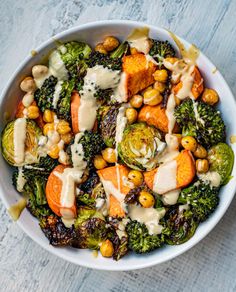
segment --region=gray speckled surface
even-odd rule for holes
[[[236,0],[219,0],[215,1],[207,0],[177,0],[161,1],[149,0],[145,1],[137,0],[120,1],[110,0],[103,1],[99,0],[70,1],[58,0],[1,0],[0,7],[0,39],[1,43],[0,52],[0,89],[2,89],[18,64],[30,51],[51,36],[68,28],[76,25],[96,20],[109,19],[125,19],[140,20],[152,24],[168,28],[190,41],[195,43],[215,64],[223,74],[235,95],[236,91],[235,77],[236,73],[236,22],[235,18]],[[118,273],[95,271],[79,267],[59,259],[45,251],[24,234],[17,225],[13,223],[6,212],[5,208],[0,202],[0,291],[135,291],[236,291],[236,279],[235,275],[236,261],[236,224],[235,215],[236,203],[235,199],[223,219],[217,226],[203,241],[186,253],[173,260],[161,265],[144,270]]]

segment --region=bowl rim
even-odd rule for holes
[[[20,218],[16,222],[25,233],[38,244],[49,252],[65,260],[77,265],[98,270],[121,271],[136,270],[160,264],[175,258],[184,253],[197,244],[210,233],[223,217],[231,203],[234,197],[236,190],[236,184],[234,184],[231,189],[231,197],[223,207],[222,205],[221,211],[215,219],[209,224],[208,228],[202,231],[196,238],[183,248],[173,254],[173,252],[161,259],[149,259],[146,263],[140,264],[142,263],[133,264],[124,268],[125,267],[115,266],[112,260],[110,265],[106,265],[102,267],[92,263],[78,262],[78,259],[74,258],[68,258],[65,253],[58,254],[57,249],[34,237],[32,231],[27,228]],[[57,34],[49,38],[36,48],[36,52],[40,52],[56,40],[65,37],[82,29],[86,29],[103,26],[116,25],[131,25],[139,27],[146,26],[150,28],[150,30],[158,30],[164,33],[169,30],[164,28],[139,21],[125,20],[115,20],[102,20],[90,22],[72,27]],[[1,93],[0,98],[0,108],[1,108],[5,97],[12,83],[19,72],[23,70],[25,66],[34,56],[30,56],[25,57],[16,68],[9,79]],[[236,108],[236,101],[230,88],[218,69],[217,73],[230,94],[235,108]],[[0,183],[0,197],[6,208],[10,208],[6,199],[2,185]],[[213,67],[216,67],[207,56],[200,51],[201,57],[209,64]],[[187,44],[191,44],[188,41],[176,35],[180,40]]]

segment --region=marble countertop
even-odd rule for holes
[[[220,69],[236,97],[236,44],[235,40],[236,30],[236,22],[235,18],[236,0],[168,0],[104,0],[73,0],[69,1],[59,0],[1,0],[0,7],[0,66],[1,70],[0,79],[0,91],[5,84],[19,63],[34,48],[53,35],[66,29],[87,22],[105,19],[125,19],[138,20],[167,28],[197,45],[215,64]],[[171,261],[148,269],[126,272],[107,272],[88,269],[71,264],[48,253],[29,238],[23,232],[9,217],[4,206],[0,203],[0,291],[110,291],[114,292],[123,291],[236,291],[236,279],[235,275],[236,263],[236,222],[235,218],[236,200],[234,200],[224,217],[214,230],[196,246],[186,253]]]

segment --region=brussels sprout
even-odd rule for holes
[[[25,157],[23,162],[18,164],[15,160],[14,145],[14,126],[17,119],[8,123],[4,129],[2,133],[1,142],[2,152],[3,156],[7,162],[11,165],[16,166],[21,166],[27,164],[35,163],[38,162],[39,157],[38,156],[38,142],[39,138],[42,134],[41,130],[34,121],[30,120],[26,120],[25,151]]]
[[[221,177],[221,185],[224,185],[229,181],[232,170],[234,163],[234,154],[232,148],[225,143],[218,143],[218,144],[210,148],[209,152],[208,153],[208,158],[210,165],[210,171],[214,171],[218,172]]]
[[[158,130],[151,126],[149,126],[144,123],[136,123],[129,126],[125,129],[121,143],[119,143],[118,148],[118,152],[120,157],[124,163],[128,166],[133,169],[142,170],[149,170],[154,169],[157,165],[157,161],[158,155],[164,148],[166,144],[161,141],[161,136]]]

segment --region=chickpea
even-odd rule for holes
[[[27,92],[32,92],[36,90],[36,85],[34,79],[30,76],[25,78],[24,78],[20,84],[20,87],[22,91]]]
[[[176,106],[179,106],[181,102],[181,100],[176,96],[174,96]]]
[[[188,150],[192,152],[194,152],[197,148],[197,142],[194,137],[190,136],[186,136],[182,138],[181,143],[184,149]]]
[[[154,106],[160,104],[162,102],[163,98],[159,91],[156,89],[149,89],[144,92],[144,104],[151,105],[149,106]]]
[[[71,130],[71,129],[68,122],[64,120],[60,120],[57,125],[57,132],[60,134],[66,134],[72,131]]]
[[[49,132],[50,131],[54,131],[54,123],[46,123],[43,128],[43,132],[44,136],[47,136]]]
[[[200,158],[206,158],[207,156],[207,151],[202,145],[198,144],[197,149],[193,152],[195,153],[193,153],[195,157]]]
[[[34,100],[34,96],[33,92],[27,92],[24,96],[22,100],[23,105],[27,108],[32,104]]]
[[[138,54],[138,50],[136,48],[132,47],[130,49],[131,55]]]
[[[50,110],[46,109],[44,112],[43,117],[44,122],[48,123],[52,123],[54,120],[54,114],[55,116],[54,112],[53,112]]]
[[[139,197],[139,201],[141,205],[145,208],[149,208],[153,207],[153,206],[155,202],[153,195],[146,191],[141,191]]]
[[[105,49],[105,50],[109,52],[114,50],[115,49],[119,46],[119,43],[118,39],[112,36],[107,36],[109,37],[106,37],[103,43],[103,45]]]
[[[35,79],[36,77],[36,79],[44,76],[48,74],[48,67],[44,65],[36,65],[34,66],[33,66],[32,70],[32,74]]]
[[[107,54],[108,53],[104,47],[105,46],[101,43],[100,43],[96,45],[94,50],[102,54]]]
[[[198,173],[206,173],[209,169],[209,163],[207,159],[197,159],[196,162],[196,169]]]
[[[163,93],[166,88],[166,85],[163,83],[158,81],[157,80],[154,84],[153,88],[157,90],[161,93]]]
[[[219,96],[217,92],[213,89],[211,89],[205,88],[205,89],[202,96],[202,101],[210,105],[215,105],[219,100]]]
[[[32,105],[28,107],[27,110],[27,117],[30,119],[37,119],[39,116],[39,108],[36,106]]]
[[[128,177],[129,181],[131,181],[134,185],[136,187],[140,186],[143,182],[143,176],[142,172],[141,172],[137,170],[132,170],[128,173]]]
[[[143,98],[142,96],[137,94],[138,95],[134,95],[130,100],[130,105],[134,108],[140,108],[142,106],[143,102]]]
[[[58,159],[60,150],[59,146],[56,144],[52,145],[52,146],[49,152],[48,153],[49,156],[54,159]]]
[[[72,133],[70,132],[66,134],[62,134],[60,135],[61,139],[62,140],[63,140],[65,144],[70,144],[70,143],[72,139]]]
[[[108,240],[106,240],[102,242],[100,247],[100,251],[103,257],[112,257],[113,253],[114,253],[114,249],[113,245],[111,241],[107,239]]]
[[[109,163],[115,163],[117,160],[116,152],[115,149],[111,148],[107,147],[109,148],[104,149],[102,152],[102,156],[105,161]]]
[[[165,83],[166,82],[168,77],[168,73],[167,70],[163,69],[159,70],[156,70],[153,75],[154,79],[157,81]]]
[[[102,156],[103,155],[96,155],[94,159],[94,165],[96,169],[102,169],[106,167],[107,165],[107,163]]]
[[[129,125],[130,124],[134,123],[137,119],[138,115],[138,112],[133,108],[127,108],[126,111],[126,117],[128,121]]]

